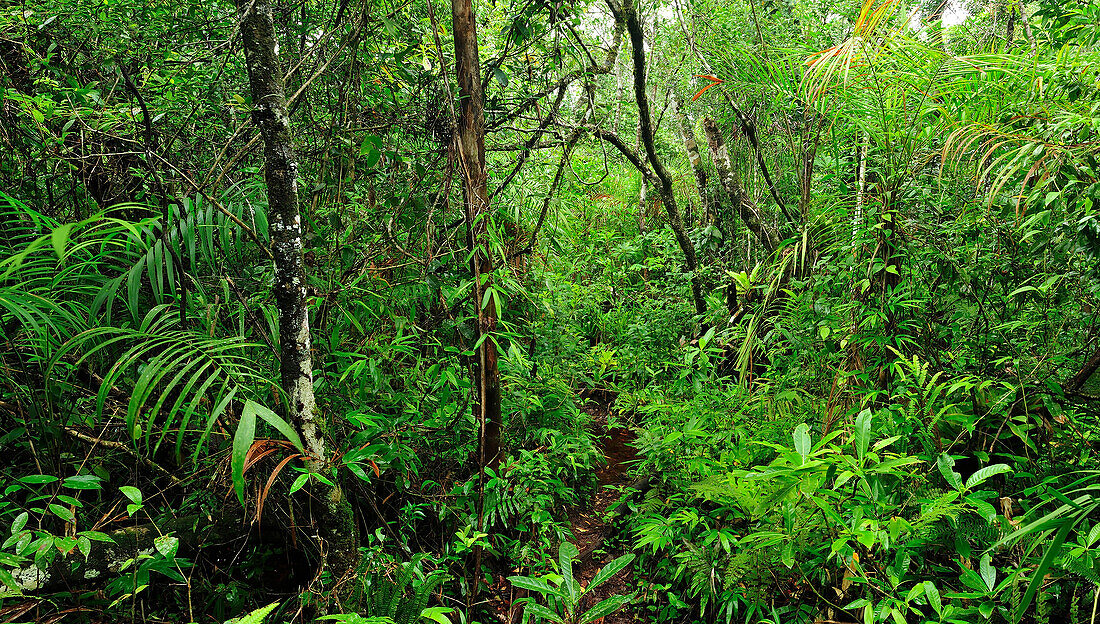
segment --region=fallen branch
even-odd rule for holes
[[[92,444],[94,450],[94,446],[102,446],[110,449],[119,451],[129,455],[141,463],[168,478],[174,485],[182,486],[183,482],[170,471],[152,460],[139,454],[127,446],[119,442],[98,438],[84,433],[67,426],[63,428],[67,434],[82,441]]]

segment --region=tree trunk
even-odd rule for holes
[[[685,231],[679,209],[677,205],[670,176],[657,155],[652,131],[651,116],[645,82],[646,70],[643,34],[634,0],[628,0],[622,7],[627,29],[631,40],[634,69],[634,89],[639,115],[639,125],[642,140],[648,160],[659,183],[658,188],[659,194],[668,216],[670,226],[684,255],[686,268],[690,275],[692,295],[697,314],[705,317],[707,309],[698,272],[698,266],[694,248]]]
[[[477,312],[480,345],[477,352],[476,372],[478,392],[477,416],[478,428],[478,461],[481,466],[493,465],[498,459],[501,424],[501,400],[496,345],[492,337],[497,321],[497,303],[495,295],[486,302],[483,297],[491,282],[481,283],[492,273],[491,256],[487,232],[489,209],[484,139],[485,127],[475,16],[471,0],[452,0],[453,27],[456,56],[456,72],[461,102],[457,130],[455,137],[457,154],[463,174],[465,217],[467,228],[467,245],[471,252],[470,266],[474,281],[474,299]]]
[[[727,147],[716,122],[708,117],[703,119],[703,125],[707,138],[712,160],[715,165],[721,183],[732,205],[741,219],[758,240],[766,253],[770,254],[774,252],[778,244],[777,235],[766,223],[757,204],[748,196],[731,164]]]
[[[709,196],[707,184],[708,180],[707,172],[703,166],[695,136],[693,127],[684,110],[682,101],[674,91],[672,95],[673,113],[677,121],[686,152],[695,177],[697,189],[701,203],[700,213],[705,223],[709,223],[714,216],[713,202]]]
[[[464,213],[479,337],[474,372],[478,391],[475,413],[478,430],[477,462],[480,468],[477,509],[479,531],[484,525],[484,494],[485,468],[498,462],[500,434],[502,426],[500,382],[497,350],[493,335],[498,317],[498,303],[494,292],[486,299],[485,294],[491,287],[492,264],[487,227],[490,217],[484,140],[485,124],[475,16],[471,0],[451,0],[452,11],[457,83],[459,88],[460,107],[455,136],[455,150],[463,177]],[[467,595],[466,607],[469,612],[481,586],[482,547],[479,543],[474,549],[472,565],[473,584]]]
[[[856,159],[856,192],[855,207],[852,219],[852,242],[854,246],[858,238],[859,230],[863,222],[865,198],[866,196],[866,170],[867,147],[863,140],[862,135],[857,132]],[[858,256],[858,252],[854,251],[853,253]]]
[[[645,233],[647,224],[648,206],[647,190],[648,180],[645,172],[639,170],[639,188],[637,206],[639,233]],[[635,147],[640,153],[642,146],[642,131],[640,121],[637,130],[637,137]]]
[[[311,470],[320,470],[328,460],[322,420],[318,412],[313,389],[310,331],[303,260],[302,228],[298,205],[297,160],[290,131],[282,69],[277,56],[272,7],[267,0],[237,0],[242,36],[253,104],[251,116],[264,141],[265,181],[267,190],[269,227],[275,271],[273,287],[278,309],[281,384],[287,397],[287,417],[297,430],[310,457],[308,462]],[[323,501],[313,516],[321,543],[317,545],[322,564],[338,576],[352,569],[356,562],[358,542],[352,511],[338,486],[312,492],[314,499]]]

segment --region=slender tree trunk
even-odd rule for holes
[[[766,222],[758,206],[746,193],[731,163],[727,147],[716,122],[708,117],[703,119],[703,125],[707,138],[712,160],[715,165],[721,183],[732,205],[741,219],[758,240],[766,253],[773,253],[778,245],[777,235]]]
[[[647,177],[644,172],[639,171],[639,187],[637,207],[638,215],[639,233],[645,233],[646,229],[646,220],[648,209],[647,186],[648,182]],[[637,129],[637,135],[635,149],[640,152],[642,147],[642,130],[640,120]]]
[[[487,227],[490,216],[484,140],[485,122],[475,16],[471,0],[452,0],[452,10],[457,82],[459,88],[460,106],[455,137],[455,149],[463,178],[464,210],[471,272],[473,280],[473,299],[477,312],[479,343],[474,369],[478,391],[475,413],[478,426],[478,463],[480,467],[477,510],[479,530],[484,525],[484,492],[485,468],[498,462],[501,425],[501,399],[497,349],[493,336],[498,318],[497,301],[494,293],[486,301],[485,294],[492,285],[490,281],[492,269]],[[482,549],[479,543],[473,551],[473,586],[468,593],[467,613],[471,607],[481,584]]]
[[[615,109],[612,127],[615,132],[618,132],[621,120],[622,102],[625,96],[625,82],[622,76],[622,72],[616,68],[615,72],[616,88],[616,94]]]
[[[856,195],[854,212],[852,218],[852,241],[854,246],[858,237],[859,229],[863,223],[866,193],[866,177],[867,171],[866,167],[867,147],[861,134],[857,133],[856,158]]]
[[[291,135],[284,88],[283,72],[276,53],[276,39],[271,6],[267,0],[237,0],[242,36],[253,104],[252,121],[258,128],[264,141],[265,181],[267,188],[271,246],[275,268],[274,289],[278,309],[281,383],[288,401],[287,416],[298,432],[310,457],[311,469],[319,470],[328,460],[321,416],[317,410],[313,388],[310,333],[303,259],[302,227],[298,204],[297,160]],[[322,563],[339,576],[353,568],[356,561],[358,541],[351,510],[338,486],[315,493],[315,498],[324,502],[315,517],[319,536],[323,543],[318,545]]]
[[[693,127],[684,110],[683,103],[677,94],[673,92],[672,97],[673,113],[676,119],[688,158],[690,164],[695,177],[697,189],[701,203],[700,213],[703,218],[704,222],[710,222],[714,215],[713,202],[710,198],[707,185],[708,177],[702,162]]]
[[[280,342],[281,380],[289,402],[288,415],[302,433],[303,443],[316,461],[325,458],[325,442],[319,432],[312,382],[309,321],[306,297],[301,220],[298,208],[297,161],[291,137],[281,67],[275,52],[275,38],[271,7],[265,0],[241,0],[237,6],[242,12],[242,33],[253,101],[252,121],[260,130],[264,143],[265,176],[268,198],[268,210],[275,268],[274,288],[278,307]]]
[[[646,67],[643,32],[639,21],[635,0],[628,0],[622,5],[622,10],[631,42],[634,67],[634,89],[639,115],[639,126],[647,158],[659,183],[659,194],[666,211],[670,226],[685,257],[685,266],[690,275],[692,295],[697,314],[705,317],[707,309],[698,272],[698,265],[694,248],[685,231],[679,209],[676,202],[670,175],[657,155],[652,130],[651,115],[645,83]]]
[[[479,336],[476,370],[478,391],[477,419],[479,430],[478,461],[481,466],[493,465],[498,459],[501,424],[501,403],[497,349],[491,335],[495,330],[497,319],[497,302],[495,296],[485,303],[484,295],[490,283],[481,283],[492,273],[491,256],[487,232],[489,208],[484,139],[485,127],[475,16],[471,0],[452,0],[457,82],[459,87],[460,107],[457,131],[455,137],[458,158],[463,177],[465,216],[467,227],[467,244],[471,252],[470,268],[474,279],[474,298],[477,309]]]
[[[1037,48],[1037,44],[1032,32],[1029,22],[1027,18],[1025,9],[1021,2],[1019,17],[1022,25],[1026,40],[1027,40],[1033,54]]]

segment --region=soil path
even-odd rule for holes
[[[608,427],[608,418],[615,399],[615,394],[605,390],[581,392],[582,410],[592,417],[592,429],[606,458],[604,465],[597,470],[597,490],[590,503],[572,512],[569,517],[570,527],[580,554],[574,565],[574,575],[585,587],[605,564],[628,552],[626,548],[608,541],[614,530],[614,519],[608,520],[608,509],[620,499],[623,489],[632,484],[628,474],[637,456],[632,444],[636,437],[634,432],[624,427]],[[634,589],[633,570],[629,566],[585,598],[579,609],[582,613],[601,601],[614,595],[629,595]],[[505,579],[500,577],[493,587],[496,597],[490,600],[492,610],[497,612],[500,621],[512,623],[519,621],[519,611],[514,605],[515,599],[525,596],[527,592],[513,592]],[[597,624],[633,624],[642,621],[629,604],[625,609],[597,621]]]
[[[597,471],[597,490],[591,506],[570,516],[570,523],[580,554],[579,559],[575,566],[575,575],[585,586],[604,565],[627,552],[621,545],[611,548],[605,543],[615,527],[607,516],[608,509],[620,499],[623,489],[631,483],[628,472],[637,458],[635,450],[631,445],[636,437],[632,430],[622,427],[607,428],[608,418],[615,397],[606,391],[590,398],[581,409],[593,416],[593,422],[606,459],[605,465]],[[603,584],[587,597],[581,607],[582,611],[613,595],[628,595],[634,590],[633,570],[629,567]],[[628,607],[603,619],[603,624],[625,624],[640,621],[633,609]]]

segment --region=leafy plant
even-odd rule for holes
[[[632,600],[634,596],[616,595],[605,599],[582,613],[579,609],[585,598],[593,593],[595,589],[610,579],[633,561],[635,555],[627,554],[613,560],[598,571],[588,585],[583,587],[573,574],[573,561],[579,552],[576,546],[569,542],[563,542],[559,547],[557,573],[548,574],[541,577],[511,576],[507,579],[516,587],[534,592],[543,598],[546,604],[537,603],[534,598],[524,598],[525,614],[538,621],[548,621],[560,624],[588,624],[617,611]]]

